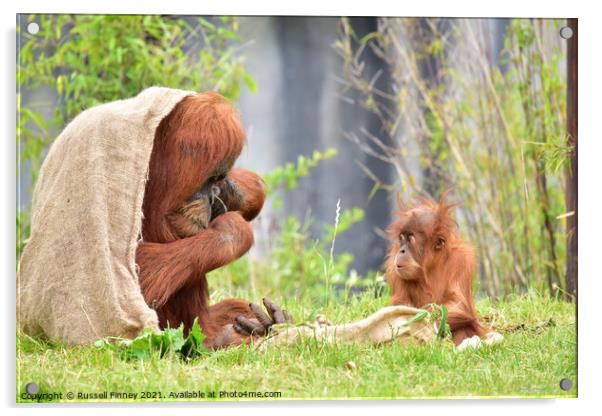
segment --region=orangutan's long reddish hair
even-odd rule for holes
[[[198,190],[200,186],[206,182],[221,165],[225,165],[229,171],[240,154],[245,143],[245,134],[235,109],[219,94],[210,92],[184,98],[160,124],[157,130],[150,162],[148,181],[146,185],[144,203],[143,240],[166,243],[177,239],[170,228],[165,216],[174,210]]]
[[[197,316],[206,337],[206,344],[211,346],[220,329],[240,315],[254,317],[248,302],[236,299],[226,300],[210,307],[206,273],[227,264],[246,253],[254,242],[250,222],[259,213],[266,197],[262,179],[250,171],[231,168],[245,144],[245,135],[238,114],[220,94],[209,92],[187,97],[180,102],[158,127],[151,156],[143,204],[142,239],[136,253],[141,289],[148,304],[157,310],[161,327],[176,327],[183,323],[188,331]],[[235,208],[212,219],[207,228],[190,237],[180,239],[168,220],[169,215],[183,206],[199,191],[217,186],[225,177],[234,184],[243,199]]]

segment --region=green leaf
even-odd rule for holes
[[[175,351],[180,351],[185,342],[184,336],[183,325],[178,328],[167,328],[163,330],[163,335],[161,339],[162,344],[161,347],[166,351],[170,350]]]
[[[440,323],[437,335],[437,337],[442,338],[451,336],[451,332],[448,323],[447,325],[448,314],[448,310],[446,306],[442,305],[440,306],[441,318]]]
[[[190,331],[186,340],[181,349],[181,353],[186,357],[187,357],[204,352],[206,350],[203,345],[205,337],[201,329],[197,318],[195,318],[193,325]]]
[[[412,318],[408,320],[406,324],[409,325],[419,322],[423,320],[428,317],[429,313],[425,310],[421,310],[415,314]]]
[[[243,76],[245,83],[250,92],[255,93],[259,90],[258,89],[255,79],[248,73],[244,73]]]
[[[187,338],[184,338],[184,327],[182,323],[178,328],[167,328],[161,331],[156,332],[150,329],[146,329],[143,334],[134,339],[125,339],[108,337],[98,340],[93,344],[97,347],[117,351],[122,359],[127,360],[133,359],[144,360],[149,358],[155,353],[159,353],[160,358],[169,352],[179,353],[184,357],[189,357],[207,352],[208,351],[203,344],[205,337],[199,324],[196,318]]]

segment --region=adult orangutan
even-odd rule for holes
[[[250,221],[257,216],[263,205],[265,197],[264,183],[259,176],[247,170],[232,168],[245,143],[244,131],[235,109],[219,93],[207,92],[184,98],[161,122],[155,134],[143,204],[142,238],[136,252],[140,284],[146,303],[157,311],[160,327],[176,327],[183,323],[187,331],[197,317],[206,338],[205,345],[215,348],[247,342],[251,337],[264,335],[272,324],[288,321],[291,317],[268,299],[263,300],[269,316],[256,305],[240,299],[229,299],[210,306],[206,273],[223,266],[245,254],[253,244],[253,233]]]
[[[386,275],[392,291],[392,304],[397,305],[406,305],[418,307],[426,307],[431,304],[445,305],[448,310],[448,319],[454,342],[457,346],[468,338],[475,336],[483,337],[488,331],[483,328],[478,321],[471,291],[472,280],[475,270],[475,255],[472,246],[460,238],[456,231],[456,224],[450,213],[455,205],[445,204],[445,194],[438,203],[428,200],[414,207],[400,207],[396,220],[389,229],[390,246],[386,270]]]

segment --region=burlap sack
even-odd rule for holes
[[[427,341],[433,339],[436,335],[434,326],[427,315],[421,319],[413,319],[420,313],[426,315],[426,311],[406,306],[391,306],[380,309],[366,318],[354,322],[335,325],[317,322],[310,325],[301,325],[292,327],[274,328],[274,335],[261,341],[257,346],[262,350],[269,346],[282,345],[288,345],[312,339],[320,342],[341,344],[352,343],[368,344],[375,345],[392,341],[404,343],[416,341]]]
[[[141,225],[143,196],[155,131],[160,121],[186,96],[193,92],[157,87],[145,90],[133,98],[104,104],[84,111],[68,125],[53,144],[44,162],[34,191],[32,205],[31,236],[23,252],[17,278],[17,321],[24,332],[76,344],[88,343],[105,336],[135,337],[146,327],[158,329],[157,314],[145,304],[140,290],[135,261],[135,252]]]

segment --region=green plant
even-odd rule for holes
[[[180,324],[179,328],[167,328],[161,331],[157,332],[150,329],[146,329],[143,334],[133,339],[123,339],[110,337],[101,339],[95,342],[94,345],[99,348],[103,348],[118,352],[120,357],[127,360],[132,359],[136,359],[143,360],[148,359],[155,353],[162,357],[168,353],[178,353],[185,358],[190,358],[199,355],[205,354],[210,351],[204,347],[203,342],[205,337],[196,318],[189,332],[188,336],[184,338],[184,324]]]
[[[283,166],[274,168],[273,170],[264,176],[267,189],[267,196],[272,198],[272,204],[275,209],[279,208],[282,204],[282,199],[275,194],[280,190],[291,190],[296,188],[298,184],[298,180],[303,177],[307,177],[312,169],[322,162],[331,159],[337,155],[337,150],[333,148],[329,148],[322,152],[315,150],[310,158],[300,154],[297,159],[297,163],[288,162]]]
[[[278,281],[276,285],[286,293],[298,294],[305,290],[314,293],[319,300],[327,301],[331,295],[332,284],[343,284],[349,274],[349,267],[354,257],[349,253],[345,252],[334,255],[333,250],[333,245],[327,245],[318,240],[312,240],[309,233],[309,223],[302,224],[293,216],[289,216],[285,222],[274,247],[269,256],[270,268],[278,273]],[[354,223],[350,220],[345,226],[346,230]],[[322,241],[335,241],[323,238]]]
[[[448,323],[448,311],[447,306],[443,305],[431,304],[431,319],[434,321],[439,321],[438,325],[437,336],[439,338],[444,338],[451,339],[452,337],[451,329]]]
[[[36,21],[42,30],[35,35],[18,33],[20,44],[18,59],[17,84],[18,88],[17,103],[18,119],[17,123],[18,177],[28,172],[33,187],[36,182],[45,150],[68,122],[85,109],[98,104],[134,96],[143,89],[155,85],[199,91],[216,90],[232,100],[237,98],[243,84],[253,92],[257,88],[253,78],[246,72],[243,59],[239,53],[238,20],[232,17],[210,18],[184,18],[154,15],[62,15],[30,15],[27,21]],[[19,209],[17,221],[17,258],[29,233],[29,209]],[[43,87],[49,88],[56,97],[56,106],[46,102],[23,103],[23,93]]]

